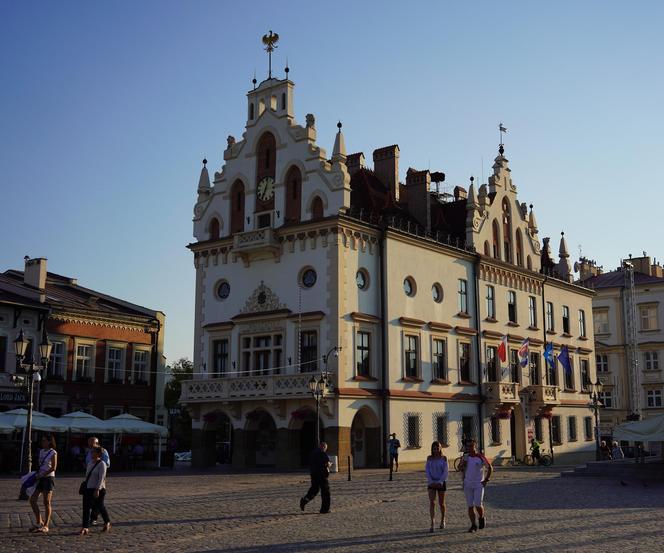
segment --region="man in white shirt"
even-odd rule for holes
[[[490,463],[483,454],[477,450],[477,444],[476,440],[472,439],[467,442],[469,448],[468,457],[463,460],[461,468],[463,476],[463,487],[466,498],[471,526],[468,532],[476,532],[478,529],[476,522],[476,513],[479,520],[479,530],[485,528],[485,512],[483,504],[484,489],[491,477],[493,469]]]

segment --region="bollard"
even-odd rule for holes
[[[351,458],[352,457],[348,456],[348,481],[351,481]]]

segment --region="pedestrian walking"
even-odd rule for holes
[[[102,517],[104,521],[103,532],[109,531],[111,527],[110,519],[104,503],[106,494],[106,479],[107,467],[102,457],[103,448],[99,447],[94,447],[91,451],[91,460],[87,468],[85,480],[82,487],[83,494],[82,495],[83,507],[81,536],[89,535],[90,515],[94,508]]]
[[[602,440],[600,443],[600,459],[603,460],[612,460],[612,453],[611,448],[607,445],[606,441]]]
[[[401,446],[400,441],[396,437],[396,433],[392,433],[388,442],[388,448],[390,463],[390,468],[394,467],[394,472],[398,471],[399,464],[398,461],[399,453],[399,449]]]
[[[617,441],[614,441],[612,445],[613,445],[611,452],[611,456],[613,460],[625,459],[624,458],[624,453],[622,449]]]
[[[57,455],[55,438],[51,435],[44,435],[41,439],[41,447],[38,458],[39,468],[37,472],[35,490],[30,497],[30,503],[36,519],[36,525],[30,528],[30,532],[48,533],[52,510],[51,504],[53,492],[55,485],[55,477],[57,465]],[[44,512],[44,517],[42,518],[39,507],[38,502],[40,494],[43,496]]]
[[[483,504],[484,490],[492,475],[493,469],[490,463],[483,454],[477,450],[477,443],[475,439],[469,439],[467,443],[469,450],[467,458],[462,463],[461,469],[463,476],[463,488],[467,503],[469,517],[471,521],[471,526],[468,532],[475,532],[479,529],[485,528],[485,510]],[[477,516],[479,525],[476,522],[476,512]]]
[[[431,523],[430,532],[434,533],[436,502],[437,495],[441,513],[440,529],[444,529],[446,525],[446,510],[445,501],[446,483],[449,473],[449,469],[447,459],[443,454],[440,442],[434,441],[431,446],[431,454],[427,459],[425,468],[429,501],[429,507]]]
[[[328,477],[329,478],[331,463],[330,459],[326,452],[327,448],[326,442],[321,442],[318,448],[313,451],[310,458],[310,467],[311,485],[306,495],[300,499],[300,509],[304,512],[305,505],[315,497],[320,491],[322,500],[320,512],[324,514],[330,512],[330,503],[331,501]]]
[[[88,447],[85,458],[85,470],[86,470],[93,458],[93,450],[97,447],[101,447],[102,453],[101,459],[106,466],[107,471],[110,467],[110,456],[107,450],[99,445],[100,443],[97,437],[92,436],[88,438]],[[98,523],[99,511],[93,506],[91,514],[91,525],[97,525]]]

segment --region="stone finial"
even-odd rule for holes
[[[556,267],[558,273],[561,279],[570,282],[573,280],[573,274],[571,265],[569,259],[569,255],[566,241],[564,236],[564,232],[561,232],[561,239],[559,249],[559,261]]]
[[[207,162],[207,159],[203,159],[203,166],[200,174],[198,188],[198,194],[209,192],[210,188],[210,180],[208,171],[206,166]]]
[[[228,135],[227,140],[227,149],[233,148],[232,147],[234,144],[235,146],[236,141],[235,137],[231,135]]]
[[[537,233],[538,231],[537,223],[533,209],[533,205],[531,203],[530,206],[530,210],[528,220],[528,227],[533,233]]]
[[[346,151],[344,137],[342,131],[342,125],[339,121],[337,125],[338,129],[335,139],[332,158],[333,161],[345,161],[346,157]]]
[[[305,115],[306,123],[306,128],[315,128],[315,117],[313,114],[309,113]]]
[[[559,249],[559,257],[562,258],[569,258],[569,254],[567,244],[564,236],[564,232],[561,232],[561,237]]]
[[[470,185],[467,198],[466,207],[467,210],[478,209],[479,207],[477,200],[474,183],[474,177],[470,176]]]

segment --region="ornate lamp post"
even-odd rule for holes
[[[330,383],[329,381],[328,362],[330,356],[337,358],[342,348],[339,346],[334,346],[322,357],[325,367],[319,376],[312,376],[308,383],[308,387],[311,394],[316,403],[316,444],[320,444],[320,420],[319,416],[320,408],[320,403]]]
[[[599,410],[602,405],[601,398],[601,393],[604,385],[599,380],[594,383],[590,383],[590,404],[594,411],[595,423],[596,456],[596,460],[600,461],[600,439],[599,416]]]
[[[41,361],[41,365],[35,364],[34,351],[29,362],[24,363],[26,352],[29,345],[29,340],[24,337],[22,328],[14,343],[15,353],[17,360],[17,368],[23,369],[26,375],[16,374],[12,375],[11,380],[15,385],[20,387],[27,386],[28,407],[26,427],[26,438],[24,446],[26,448],[25,457],[27,461],[28,472],[32,466],[32,452],[31,441],[33,402],[34,382],[39,382],[41,379],[40,371],[46,369],[51,353],[52,345],[47,336],[45,329],[43,331],[41,343],[39,345],[39,354]],[[21,462],[20,470],[22,471],[23,467]]]

